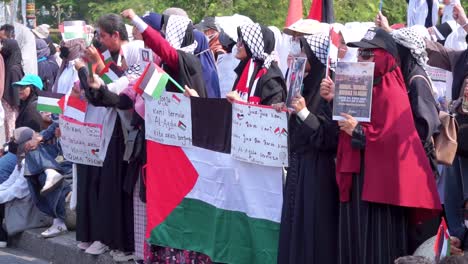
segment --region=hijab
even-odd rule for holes
[[[11,106],[18,106],[19,104],[18,90],[14,88],[12,84],[18,81],[23,77],[24,73],[22,67],[22,60],[21,51],[17,41],[13,39],[6,39],[2,41],[2,45],[1,53],[4,59],[5,69],[5,84],[3,97],[7,102]]]
[[[300,38],[300,42],[307,57],[308,63],[310,64],[311,72],[304,78],[303,82],[304,86],[302,94],[307,104],[307,107],[311,113],[315,113],[319,107],[321,99],[319,92],[320,83],[326,74],[326,69],[329,41],[329,37],[324,34],[317,34],[315,35],[307,35]]]
[[[194,38],[192,21],[187,17],[175,15],[171,15],[167,20],[165,34],[165,39],[169,42],[171,46],[178,50],[184,51],[184,52],[193,54],[198,45]]]
[[[36,39],[36,50],[38,61],[38,62],[42,62],[40,61],[43,60],[48,59],[46,58],[50,56],[50,49],[47,43],[42,39]],[[46,59],[43,59],[44,58]]]
[[[206,86],[207,96],[210,98],[220,98],[221,96],[219,81],[216,65],[214,58],[210,50],[208,40],[204,34],[198,30],[194,30],[194,36],[197,43],[197,47],[194,52],[199,59],[202,67],[203,73],[203,78],[205,82]]]
[[[249,24],[245,24],[238,27],[238,37],[244,44],[248,58],[241,61],[235,70],[238,76],[233,88],[239,93],[242,100],[257,103],[262,99],[257,96],[257,87],[258,81],[262,76],[266,74],[274,61],[276,57],[272,54],[275,44],[274,33],[269,29],[257,23],[251,23]],[[278,67],[275,63],[276,68]]]
[[[366,140],[363,168],[361,168],[361,152],[351,147],[351,137],[345,133],[341,132],[339,141],[337,157],[337,181],[340,192],[340,200],[344,202],[349,201],[353,174],[363,172],[364,180],[361,200],[371,202],[436,211],[441,209],[440,201],[438,196],[434,177],[429,163],[415,127],[410,105],[400,68],[396,64],[396,59],[388,52],[382,49],[374,49],[374,55],[374,79],[380,79],[373,87],[371,121],[367,123],[360,123],[364,132]]]

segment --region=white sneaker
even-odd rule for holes
[[[43,232],[41,234],[42,237],[46,238],[50,238],[55,237],[62,234],[67,232],[68,231],[65,225],[52,225],[52,226]]]
[[[7,242],[5,241],[0,241],[0,248],[6,248],[7,246]]]
[[[91,245],[91,243],[87,242],[81,242],[79,243],[78,243],[77,247],[82,250],[84,250],[88,249]]]
[[[85,253],[87,253],[93,255],[100,255],[104,253],[108,250],[108,247],[104,244],[98,241],[96,241],[92,243],[91,246],[86,249]]]
[[[114,251],[112,255],[114,261],[117,262],[126,262],[134,259],[136,257],[131,253],[127,253],[120,251]]]
[[[40,192],[41,195],[45,195],[50,192],[54,190],[63,182],[64,178],[64,176],[54,170],[47,171],[46,169],[46,180],[44,185]],[[50,172],[50,171],[53,171],[54,172]]]

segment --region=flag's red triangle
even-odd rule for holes
[[[149,237],[151,231],[164,221],[169,215],[182,201],[185,197],[193,188],[198,178],[198,173],[184,152],[180,147],[165,145],[147,140],[147,147],[146,184],[147,190],[147,216],[148,222],[146,235]]]

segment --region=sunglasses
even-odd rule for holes
[[[358,56],[365,60],[368,60],[372,58],[373,56],[374,58],[374,54],[373,50],[369,49],[359,49],[358,52]]]

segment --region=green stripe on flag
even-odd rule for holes
[[[279,237],[279,230],[280,224],[272,221],[252,218],[241,212],[220,209],[202,201],[198,200],[185,198],[160,225],[152,230],[149,240],[151,244],[170,247],[178,249],[185,249],[203,253],[209,256],[214,262],[244,264],[267,264],[276,263]]]
[[[38,104],[37,106],[37,110],[40,111],[44,112],[48,112],[56,114],[61,114],[62,112],[62,111],[58,105],[56,106],[48,105],[44,105]]]
[[[103,74],[101,77],[101,79],[105,82],[103,83],[107,84],[113,83],[113,81],[107,74]]]
[[[152,94],[152,97],[156,99],[159,99],[166,87],[167,83],[169,79],[169,75],[165,73],[163,73],[160,78],[155,89]]]

